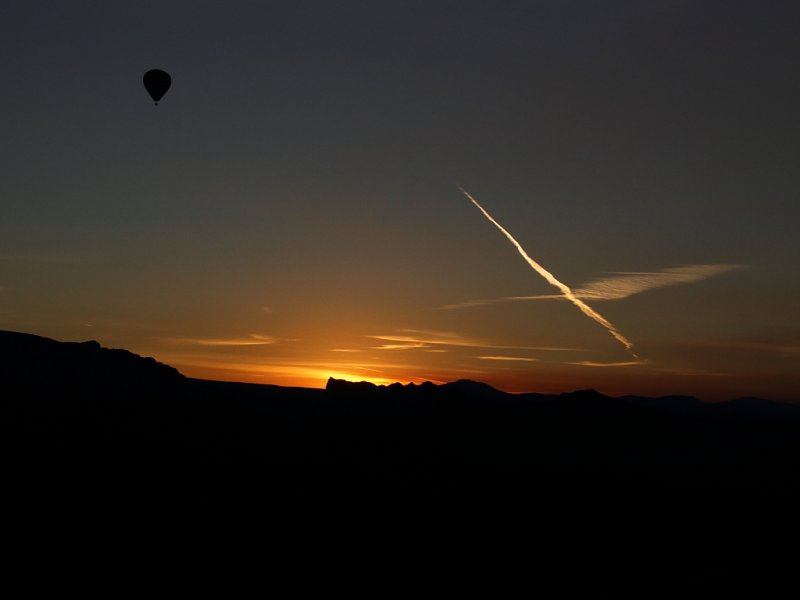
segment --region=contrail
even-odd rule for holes
[[[559,289],[562,294],[583,312],[587,316],[606,328],[612,336],[620,342],[634,357],[639,358],[632,350],[634,344],[618,331],[614,325],[576,296],[568,286],[561,282],[547,270],[529,256],[524,249],[508,231],[504,228],[478,203],[476,199],[458,185],[459,190],[482,212],[486,218],[500,230],[515,247],[528,264],[551,285]]]

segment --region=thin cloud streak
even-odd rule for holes
[[[600,367],[621,367],[638,366],[648,364],[651,362],[643,359],[638,361],[627,361],[603,363],[591,361],[586,361],[567,363],[568,364],[577,366]]]
[[[608,277],[595,279],[574,291],[575,297],[585,300],[601,301],[618,300],[651,290],[702,281],[714,276],[750,268],[744,265],[722,264],[718,265],[687,265],[667,268],[654,272],[615,272],[616,277]],[[441,306],[440,309],[447,310],[491,305],[508,302],[542,300],[564,299],[564,295],[556,294],[520,296],[508,296],[500,298],[468,301]]]
[[[460,191],[483,213],[485,217],[503,233],[529,265],[536,272],[550,284],[560,290],[562,294],[587,316],[602,326],[616,339],[635,357],[637,356],[633,351],[633,343],[620,333],[614,325],[576,296],[570,288],[559,280],[538,263],[531,258],[515,238],[504,228],[464,189],[459,187]]]
[[[251,334],[245,337],[227,338],[160,338],[161,341],[172,344],[189,345],[213,347],[231,347],[260,346],[271,345],[277,343],[277,338],[255,334]]]
[[[702,281],[711,277],[734,271],[746,269],[746,266],[728,264],[714,265],[702,264],[700,265],[688,265],[666,268],[656,272],[625,272],[611,273],[618,277],[600,278],[592,281],[576,291],[576,295],[582,298],[594,300],[613,300],[626,298],[649,290]]]
[[[562,294],[548,294],[546,295],[524,296],[512,296],[490,299],[473,300],[443,305],[438,308],[441,310],[453,310],[458,309],[492,305],[517,301],[551,299],[566,299]]]
[[[500,356],[478,356],[477,358],[482,360],[501,361],[510,361],[533,362],[537,362],[540,360],[535,358],[522,357]]]
[[[420,349],[427,348],[427,343],[400,343],[398,344],[386,344],[379,346],[374,346],[369,349],[375,350],[399,350]]]
[[[387,335],[370,335],[365,337],[393,343],[371,348],[382,350],[415,349],[429,350],[438,346],[445,346],[510,350],[547,351],[561,352],[568,351],[584,351],[578,348],[499,345],[483,340],[466,338],[457,334],[440,332],[409,330],[402,330],[400,332],[408,335],[391,334]]]

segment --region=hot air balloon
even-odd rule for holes
[[[145,73],[143,77],[143,82],[146,89],[154,101],[156,106],[171,85],[171,78],[169,74],[162,70],[158,69],[152,69]]]

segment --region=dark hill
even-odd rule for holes
[[[204,469],[208,462],[236,467],[241,464],[371,466],[374,478],[393,477],[393,468],[478,465],[495,469],[536,468],[558,476],[613,477],[661,488],[751,488],[764,482],[783,490],[797,487],[794,466],[799,452],[782,452],[796,446],[799,407],[749,398],[710,406],[687,397],[645,398],[612,398],[589,389],[558,395],[509,394],[482,383],[465,380],[439,385],[429,383],[381,386],[330,379],[325,390],[201,381],[185,378],[173,368],[129,352],[102,348],[97,342],[67,343],[15,332],[0,332],[0,380],[3,386],[2,425],[6,443],[36,446],[40,455],[52,452],[54,461],[80,449],[103,447],[104,451],[83,458],[84,466],[122,459],[134,464],[180,460],[190,469]]]
[[[35,385],[50,382],[79,382],[83,384],[101,380],[121,380],[135,385],[142,382],[159,383],[172,383],[184,378],[176,369],[157,362],[152,358],[143,358],[126,350],[102,348],[97,341],[88,341],[80,343],[67,342],[63,343],[35,335],[0,330],[0,366],[5,380],[20,383],[28,382]]]
[[[685,397],[613,399],[590,389],[558,395],[508,394],[476,381],[381,386],[330,379],[325,390],[188,380],[170,367],[126,351],[101,348],[96,342],[64,343],[21,333],[0,332],[0,446],[7,513],[27,517],[57,514],[87,522],[108,521],[123,513],[158,520],[170,515],[196,519],[244,518],[269,522],[270,537],[285,525],[297,537],[298,527],[346,526],[393,527],[393,536],[448,527],[448,552],[459,553],[461,544],[476,551],[476,539],[494,548],[519,534],[551,557],[572,551],[571,563],[596,576],[624,565],[640,573],[660,573],[666,559],[672,570],[686,570],[686,561],[711,560],[726,573],[731,548],[742,553],[742,540],[757,537],[763,552],[787,527],[800,493],[800,431],[797,407],[750,399],[710,406]],[[652,557],[670,544],[679,544],[682,554],[656,560]],[[592,559],[579,561],[574,554],[576,542]],[[686,543],[702,531],[705,546]],[[430,549],[418,540],[417,555]],[[611,554],[610,539],[623,546]]]

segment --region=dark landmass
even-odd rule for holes
[[[800,491],[800,407],[750,398],[708,405],[689,397],[611,398],[590,389],[556,395],[506,393],[473,381],[381,386],[330,379],[325,390],[207,381],[186,378],[173,368],[123,350],[108,350],[95,342],[63,343],[22,333],[0,332],[0,445],[7,519],[20,523],[80,523],[82,527],[146,527],[156,523],[181,524],[196,533],[229,522],[267,536],[262,543],[303,543],[306,552],[325,547],[323,562],[338,563],[343,549],[330,540],[358,539],[362,545],[359,565],[379,570],[443,553],[469,571],[459,577],[478,580],[481,567],[527,573],[537,565],[539,576],[560,577],[565,591],[574,585],[619,598],[623,581],[631,595],[666,596],[688,585],[699,591],[750,584],[763,591],[791,569],[780,544],[792,538]],[[649,580],[646,594],[632,583]]]

